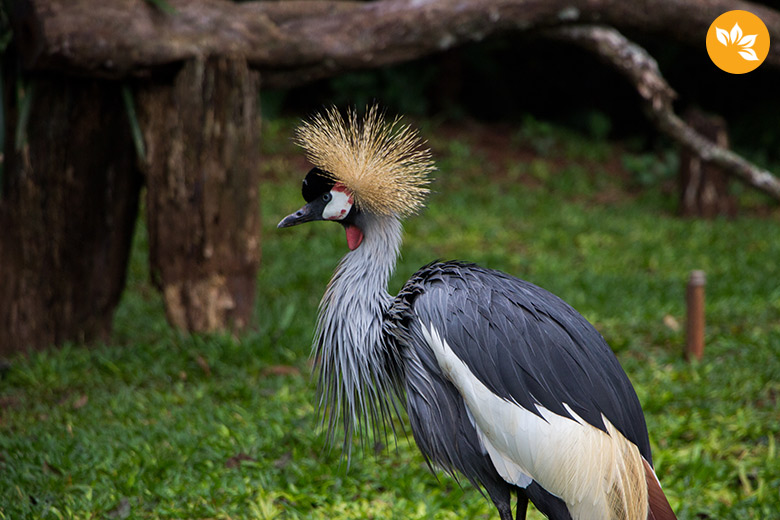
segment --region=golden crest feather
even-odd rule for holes
[[[304,149],[308,160],[315,166],[321,169],[335,181],[344,184],[353,194],[358,207],[374,214],[407,216],[420,210],[424,205],[425,196],[429,193],[430,173],[436,169],[430,152],[416,130],[407,125],[400,125],[400,117],[388,123],[376,105],[367,109],[361,120],[355,110],[348,110],[346,120],[334,106],[304,122],[295,130],[295,142]]]

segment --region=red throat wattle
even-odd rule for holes
[[[357,227],[353,225],[347,225],[345,229],[346,233],[347,243],[350,250],[355,250],[362,243],[364,236],[361,230]]]

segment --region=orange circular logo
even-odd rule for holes
[[[710,25],[706,38],[706,46],[708,54],[715,65],[724,71],[733,74],[744,74],[756,69],[767,57],[770,44],[768,28],[759,17],[747,11],[739,10],[732,10],[721,15]]]

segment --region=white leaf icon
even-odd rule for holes
[[[746,35],[736,44],[740,46],[748,48],[753,47],[754,44],[756,39],[757,35]]]
[[[741,29],[736,22],[734,26],[731,30],[730,35],[730,40],[733,44],[737,42],[741,39],[743,34]]]
[[[758,61],[758,58],[755,52],[752,48],[747,48],[739,51],[740,56],[744,59],[750,61]]]
[[[727,31],[723,29],[716,27],[716,32],[717,38],[719,42],[726,46],[728,46],[729,42],[729,35]]]
[[[744,35],[742,30],[736,22],[730,32],[715,26],[717,40],[725,46],[739,46],[735,49],[742,58],[748,61],[760,61],[752,47],[753,47],[756,41],[758,34]]]

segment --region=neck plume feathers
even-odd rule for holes
[[[344,257],[329,284],[321,303],[313,352],[319,371],[318,384],[321,419],[327,426],[329,440],[333,443],[340,421],[344,432],[343,452],[349,459],[352,435],[359,432],[362,441],[368,440],[370,430],[377,441],[387,434],[387,426],[393,427],[391,416],[398,415],[397,403],[399,374],[395,354],[384,338],[383,317],[393,301],[387,290],[387,283],[395,265],[401,241],[401,224],[396,216],[362,215],[360,224],[366,231],[366,237],[362,245]]]

